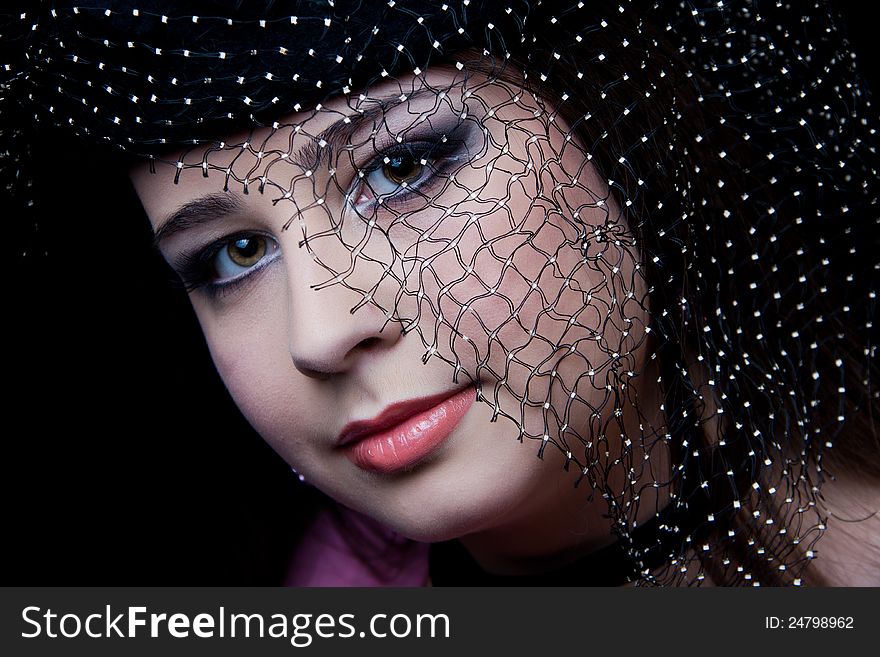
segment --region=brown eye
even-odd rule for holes
[[[422,156],[405,151],[381,154],[377,164],[370,163],[368,170],[358,172],[363,181],[355,198],[354,206],[357,211],[365,216],[371,212],[370,207],[374,204],[404,202],[412,197],[412,192],[417,191],[434,179],[433,166]]]
[[[423,165],[415,160],[412,156],[402,154],[389,157],[388,160],[382,168],[383,173],[387,179],[397,185],[407,184],[417,179],[422,174]]]
[[[212,270],[208,276],[213,285],[222,285],[233,279],[243,279],[252,272],[262,268],[280,255],[279,243],[270,237],[257,234],[242,234],[237,236],[233,236],[224,241],[211,259]]]
[[[226,248],[227,254],[231,262],[240,267],[251,267],[258,263],[265,255],[267,250],[266,238],[258,236],[250,236],[237,239],[229,243]]]

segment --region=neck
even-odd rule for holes
[[[501,575],[527,575],[555,569],[573,561],[583,554],[601,548],[613,540],[609,521],[599,513],[605,505],[602,499],[586,500],[590,487],[584,486],[576,489],[566,476],[560,486],[533,497],[529,508],[518,509],[516,515],[506,518],[489,529],[460,537],[460,541],[480,567],[489,573]],[[555,458],[547,466],[558,467]]]

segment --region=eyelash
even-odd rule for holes
[[[393,143],[385,147],[378,147],[375,156],[365,165],[357,168],[359,174],[352,192],[347,197],[354,198],[365,188],[383,201],[380,205],[375,198],[370,204],[373,213],[378,206],[391,207],[402,207],[415,196],[423,197],[423,190],[428,189],[435,184],[457,163],[461,162],[462,158],[460,151],[466,147],[465,141],[447,139],[443,140],[417,140],[407,143]],[[372,173],[383,168],[387,164],[386,160],[406,155],[428,169],[425,179],[416,185],[398,186],[398,190],[389,194],[379,194],[368,186],[366,179]]]
[[[386,160],[396,157],[407,156],[420,163],[424,160],[428,171],[424,180],[416,185],[403,187],[391,194],[379,194],[381,205],[374,199],[371,205],[374,213],[379,205],[386,207],[403,206],[415,196],[420,196],[420,191],[433,185],[455,164],[461,160],[460,150],[466,146],[464,141],[447,139],[443,140],[429,141],[424,140],[401,144],[397,143],[377,148],[376,154],[366,165],[357,168],[356,186],[348,198],[358,194],[367,184],[365,178],[387,164]],[[217,282],[215,269],[217,256],[234,241],[262,237],[278,251],[277,242],[269,235],[258,232],[238,232],[222,238],[197,251],[180,256],[175,264],[175,268],[187,292],[199,290],[213,300],[231,293],[248,282],[274,260],[276,256],[266,255],[258,263],[241,274],[224,282]]]
[[[237,240],[259,237],[267,241],[267,249],[270,245],[277,254],[279,250],[277,241],[267,234],[255,231],[244,231],[226,236],[193,253],[182,255],[175,264],[175,268],[187,292],[198,290],[214,299],[233,292],[241,286],[251,281],[252,277],[269,265],[278,256],[266,254],[258,263],[237,276],[228,279],[224,282],[218,282],[215,278],[216,259],[224,249]]]

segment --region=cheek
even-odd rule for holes
[[[215,365],[230,394],[243,414],[259,434],[285,457],[287,443],[301,443],[303,437],[294,429],[303,425],[295,419],[305,417],[304,408],[309,404],[300,374],[293,366],[287,344],[287,323],[283,315],[270,304],[260,302],[266,294],[256,293],[245,303],[238,304],[234,310],[220,313],[205,303],[193,298],[193,303]]]
[[[419,328],[429,346],[484,383],[483,392],[501,415],[509,415],[527,437],[549,440],[582,462],[594,436],[601,435],[615,409],[614,394],[608,386],[617,369],[640,371],[648,312],[641,304],[647,294],[636,264],[637,253],[620,212],[594,167],[575,161],[577,152],[569,147],[562,158],[537,173],[526,173],[511,185],[511,166],[500,166],[480,183],[478,172],[458,177],[464,187],[481,190],[479,198],[456,203],[453,215],[439,222],[432,238],[418,253],[431,263],[429,274],[410,281],[408,312],[420,317]],[[411,301],[424,294],[420,306]]]

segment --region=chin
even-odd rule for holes
[[[465,495],[464,489],[446,490],[427,487],[423,493],[412,491],[412,495],[402,492],[395,496],[392,504],[382,509],[367,509],[363,511],[397,533],[415,541],[432,543],[454,539],[488,528],[507,510],[499,504],[499,496],[492,491],[484,491],[482,496],[475,491],[468,491],[472,495]]]
[[[425,514],[420,518],[416,519],[404,518],[394,518],[389,521],[384,518],[378,520],[397,533],[414,541],[432,543],[451,540],[471,533],[471,526],[460,518],[448,519],[437,519],[429,518],[430,514]]]

